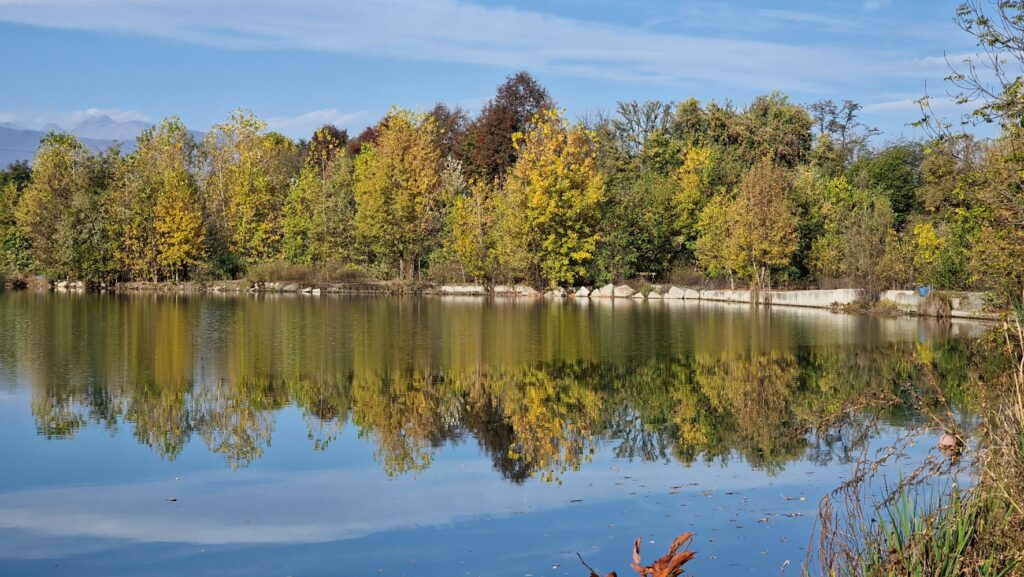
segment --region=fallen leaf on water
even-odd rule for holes
[[[670,546],[669,552],[656,560],[650,565],[646,566],[642,565],[640,550],[641,539],[637,538],[634,544],[633,559],[631,566],[640,576],[659,577],[676,577],[682,573],[682,565],[693,559],[697,553],[685,549],[678,553],[676,552],[694,538],[694,533],[688,532],[677,537]]]

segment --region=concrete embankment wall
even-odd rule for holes
[[[640,300],[687,300],[747,304],[752,302],[751,290],[701,290],[671,286],[655,286],[646,292],[639,292],[626,285],[607,285],[599,288],[557,289],[542,294],[545,298]],[[764,291],[758,294],[758,302],[775,306],[784,306],[829,309],[854,305],[860,301],[862,292],[858,289],[836,289],[832,290],[780,290]],[[997,319],[999,314],[990,311],[984,293],[953,292],[938,292],[939,296],[949,303],[949,315],[956,318]],[[525,285],[489,287],[479,285],[447,285],[428,292],[434,294],[457,296],[482,295],[527,297],[542,296],[539,292]],[[878,300],[886,307],[910,314],[928,314],[922,306],[924,299],[916,291],[905,290],[901,291],[884,291],[878,295]]]
[[[199,292],[226,293],[292,293],[309,295],[332,294],[428,294],[446,296],[544,297],[553,299],[668,300],[702,301],[747,304],[752,302],[751,290],[703,290],[667,285],[654,285],[638,291],[627,285],[607,285],[600,287],[559,288],[542,293],[527,285],[432,285],[425,283],[407,283],[376,281],[356,283],[336,283],[254,282],[239,280],[231,281],[169,283],[136,282],[119,284],[112,288],[120,292],[194,293]],[[859,301],[862,291],[855,289],[836,289],[832,290],[774,290],[758,293],[758,302],[771,305],[828,309],[853,305]],[[956,318],[999,319],[998,312],[993,312],[985,293],[940,291],[935,293],[947,306],[947,315]],[[878,294],[878,301],[883,307],[909,314],[935,315],[931,308],[923,306],[926,298],[911,290],[888,290]],[[86,291],[84,283],[60,282],[48,286],[59,291]]]

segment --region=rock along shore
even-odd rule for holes
[[[255,282],[243,280],[199,282],[137,282],[119,283],[108,290],[119,293],[150,293],[173,294],[217,293],[292,294],[314,296],[329,294],[431,295],[451,297],[497,297],[624,301],[698,301],[751,304],[754,298],[750,290],[699,289],[669,285],[652,285],[640,291],[626,284],[609,284],[599,287],[559,287],[543,292],[525,284],[488,286],[475,284],[459,285],[439,285],[393,281],[369,281],[345,283]],[[992,320],[999,319],[998,313],[993,311],[985,294],[977,292],[935,291],[933,299],[941,299],[942,305],[937,313],[916,290],[889,290],[878,293],[877,301],[881,310],[904,314]],[[780,290],[762,291],[757,294],[757,303],[766,305],[848,310],[857,308],[862,301],[860,289],[836,289],[832,290]],[[81,282],[63,281],[50,284],[38,279],[27,287],[35,289],[50,289],[60,292],[76,292],[105,287],[91,287]]]

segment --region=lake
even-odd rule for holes
[[[889,442],[920,417],[895,411],[873,411],[826,430],[817,423],[854,399],[897,389],[920,378],[917,362],[934,364],[947,397],[966,411],[967,344],[986,328],[973,323],[831,314],[826,311],[673,301],[557,301],[425,297],[193,296],[124,296],[0,292],[0,576],[140,576],[586,576],[576,554],[600,570],[628,574],[633,539],[642,537],[645,562],[663,554],[675,535],[692,530],[698,558],[686,567],[695,576],[776,575],[788,559],[787,575],[799,575],[820,498],[841,483],[862,450]]]

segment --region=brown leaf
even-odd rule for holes
[[[639,537],[634,544],[634,562],[630,566],[642,577],[646,576],[653,577],[678,577],[682,572],[682,565],[694,558],[696,554],[688,549],[676,554],[677,550],[685,545],[694,537],[693,533],[687,532],[677,537],[671,545],[668,553],[659,558],[651,565],[643,567],[639,551],[640,541]]]

